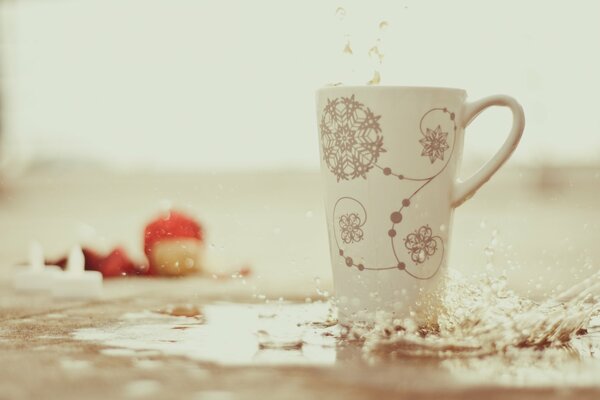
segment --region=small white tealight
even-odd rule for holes
[[[58,298],[85,299],[101,297],[102,292],[102,284],[103,278],[101,273],[97,271],[85,271],[85,258],[80,246],[76,246],[70,251],[67,263],[66,270],[55,279],[52,288],[52,295]]]
[[[49,265],[45,265],[43,250],[41,246],[38,242],[32,242],[29,251],[29,266],[26,268],[15,273],[13,280],[13,285],[16,290],[27,291],[41,291],[50,290],[54,280],[58,276],[62,273],[61,268],[57,266]]]

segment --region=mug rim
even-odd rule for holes
[[[461,93],[466,95],[466,90],[458,88],[448,87],[424,86],[413,86],[391,85],[340,85],[336,86],[324,86],[317,89],[316,92],[319,93],[324,91],[344,89],[357,90],[357,89],[364,90],[391,90],[414,91],[441,91],[456,92]]]

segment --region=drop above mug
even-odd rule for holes
[[[508,159],[520,141],[524,127],[524,114],[522,108],[513,98],[502,95],[491,96],[474,102],[467,102],[467,93],[461,89],[426,87],[372,86],[334,86],[317,90],[317,115],[322,173],[334,288],[340,323],[351,323],[356,321],[373,322],[377,311],[389,312],[400,318],[411,316],[424,323],[434,322],[443,292],[454,209],[472,196]],[[512,111],[513,123],[507,138],[498,152],[470,178],[461,181],[457,176],[462,154],[465,127],[482,111],[491,106],[505,106]]]

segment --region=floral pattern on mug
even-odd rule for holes
[[[428,156],[432,165],[437,159],[444,160],[444,153],[449,147],[447,140],[448,132],[443,132],[439,124],[434,130],[427,128],[423,138],[418,141],[423,145],[423,150],[420,156]]]
[[[424,225],[408,235],[404,240],[405,246],[409,251],[412,261],[417,264],[420,264],[426,261],[430,256],[434,255],[437,249],[437,244],[435,239],[432,235],[432,230],[428,225]]]
[[[367,107],[355,99],[354,95],[347,97],[343,97],[327,100],[327,104],[324,108],[320,123],[321,139],[323,158],[328,168],[336,177],[337,181],[354,179],[360,177],[366,179],[367,172],[375,166],[380,154],[384,152],[382,130],[379,123],[380,116],[375,114]]]
[[[356,213],[348,213],[350,214],[345,214],[340,217],[339,222],[341,239],[342,239],[344,243],[349,244],[354,242],[358,242],[362,240],[364,235],[362,228],[362,222],[360,216]]]

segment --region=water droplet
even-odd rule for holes
[[[481,229],[485,229],[487,224],[486,219],[482,219],[482,221],[480,223],[480,227]]]
[[[371,80],[367,82],[367,85],[377,85],[380,83],[381,77],[380,79],[380,74],[378,71],[374,71],[374,74]]]
[[[343,50],[343,53],[347,54],[352,55],[353,53],[351,45],[350,40],[348,39]]]
[[[314,215],[313,211],[310,211],[310,210],[305,213],[306,218],[312,218]]]
[[[376,45],[372,47],[371,48],[368,52],[369,57],[374,61],[378,62],[380,64],[382,63],[384,55],[380,50],[378,46]]]
[[[256,335],[259,341],[267,340],[270,339],[270,336],[268,332],[264,330],[260,330],[256,332]]]
[[[381,21],[379,24],[379,29],[382,31],[386,31],[389,25],[387,21]]]
[[[346,10],[342,7],[338,7],[335,12],[336,15],[340,21],[343,20],[346,15]]]

